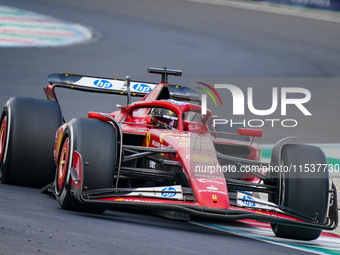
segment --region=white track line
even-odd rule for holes
[[[268,238],[263,237],[239,231],[233,229],[220,226],[216,225],[211,225],[209,224],[190,221],[191,224],[197,225],[203,227],[212,229],[217,230],[231,234],[243,237],[272,244],[284,247],[302,251],[311,253],[316,254],[322,254],[324,255],[326,253],[314,251],[307,248],[305,248],[294,246],[280,242],[277,242]]]

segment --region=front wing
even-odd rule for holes
[[[272,203],[266,203],[262,209],[258,208],[254,209],[237,207],[238,201],[243,199],[237,196],[229,199],[235,199],[233,206],[226,209],[211,208],[202,206],[195,202],[192,190],[189,188],[184,188],[180,186],[145,188],[134,189],[122,188],[117,188],[88,190],[81,185],[82,181],[80,179],[76,184],[72,185],[73,195],[80,201],[85,204],[100,205],[106,205],[115,208],[132,208],[144,209],[150,211],[160,210],[181,212],[189,215],[195,217],[203,218],[222,221],[232,221],[236,220],[249,219],[265,222],[289,225],[316,229],[329,230],[334,230],[338,224],[338,216],[337,193],[334,183],[332,186],[332,194],[329,209],[329,213],[325,223],[318,222],[312,219],[308,219],[289,212],[289,208],[285,212]],[[82,174],[81,179],[84,179]],[[161,196],[165,198],[158,198]]]

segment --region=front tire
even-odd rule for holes
[[[283,165],[288,167],[292,166],[292,168],[296,167],[296,171],[282,172],[281,184],[278,179],[277,181],[281,186],[281,194],[277,193],[276,197],[271,199],[275,203],[282,205],[302,213],[312,219],[316,218],[318,223],[324,223],[327,215],[329,182],[328,172],[328,168],[322,168],[328,164],[324,154],[319,147],[307,145],[289,144],[282,147],[282,157]],[[302,240],[313,240],[319,237],[322,231],[317,229],[298,227],[276,224],[271,224],[273,232],[278,237]],[[312,170],[313,165],[318,166],[319,163],[322,166],[318,172]]]
[[[76,118],[71,121],[66,128],[63,137],[62,147],[59,151],[58,164],[55,179],[56,195],[59,205],[64,209],[68,210],[100,214],[106,210],[106,206],[96,206],[81,203],[73,194],[72,190],[76,187],[69,172],[72,165],[72,156],[75,150],[81,155],[83,163],[82,171],[84,176],[82,185],[88,189],[94,189],[111,188],[113,183],[114,173],[116,161],[116,136],[114,127],[109,123],[94,119]]]
[[[62,116],[60,106],[55,102],[46,100],[29,98],[11,98],[4,106],[0,119],[0,182],[15,185],[36,187],[40,188],[45,185],[53,181],[55,170],[55,165],[53,156],[55,133],[62,123]]]

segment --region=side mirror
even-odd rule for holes
[[[254,129],[238,128],[238,135],[244,136],[257,137],[262,137],[263,130],[262,132],[262,130]]]

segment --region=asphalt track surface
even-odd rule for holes
[[[307,88],[317,100],[311,101],[307,107],[314,113],[311,119],[301,118],[301,126],[292,130],[268,129],[261,143],[272,143],[290,132],[300,137],[302,141],[317,143],[339,143],[339,88],[333,78],[339,78],[340,58],[340,25],[336,23],[192,2],[177,0],[142,0],[120,1],[111,0],[83,1],[49,0],[40,1],[2,0],[1,4],[25,9],[52,16],[69,22],[78,23],[92,30],[94,37],[90,41],[72,46],[49,48],[0,48],[0,105],[4,105],[11,96],[23,96],[44,98],[42,87],[47,85],[47,75],[56,72],[74,73],[122,78],[129,74],[133,79],[158,82],[159,77],[145,73],[148,66],[182,69],[184,77],[170,79],[173,83],[190,84],[191,79],[232,77],[237,78],[318,78],[332,80],[331,85],[314,84]],[[146,214],[108,211],[102,217],[60,210],[54,198],[40,194],[38,190],[28,188],[0,185],[0,227],[1,239],[0,254],[203,254],[299,254],[303,252],[256,241],[192,225],[188,223],[171,221]],[[85,115],[87,110],[111,111],[116,103],[123,104],[126,99],[117,97],[105,101],[95,96],[82,95],[82,99],[75,99],[75,93],[65,93],[62,107],[67,120],[75,116]]]

